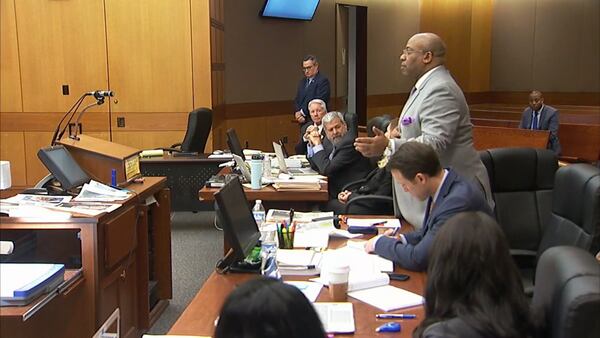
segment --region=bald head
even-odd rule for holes
[[[428,71],[436,67],[445,63],[446,46],[443,40],[437,35],[433,33],[419,33],[414,35],[408,40],[401,56],[401,69],[403,74],[416,80]]]

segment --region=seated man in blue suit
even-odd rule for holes
[[[561,154],[561,146],[558,138],[559,118],[559,114],[558,110],[550,106],[544,104],[543,94],[539,91],[535,90],[529,94],[529,106],[524,110],[519,128],[537,130],[549,130],[550,134],[547,148],[553,150],[557,156]]]
[[[294,102],[295,106],[295,110],[294,117],[299,124],[301,129],[300,140],[296,147],[296,152],[300,154],[305,154],[306,148],[302,141],[302,137],[305,129],[304,126],[312,124],[313,122],[309,113],[309,109],[308,105],[311,100],[316,99],[322,100],[326,107],[329,103],[330,95],[330,84],[328,78],[319,71],[319,64],[315,55],[308,55],[303,59],[302,66],[302,71],[304,76],[299,82],[296,95]]]
[[[359,152],[355,150],[353,145],[354,139],[354,135],[349,132],[343,116],[340,112],[329,112],[323,117],[322,122],[326,135],[327,140],[331,143],[332,148],[328,150],[323,144],[323,140],[319,132],[315,129],[308,135],[309,141],[307,148],[307,158],[310,163],[312,168],[320,174],[328,177],[328,187],[330,199],[336,198],[340,192],[342,187],[348,183],[365,177],[371,170],[371,165],[368,159],[362,156]]]
[[[482,211],[493,217],[493,213],[487,202],[481,189],[469,181],[464,179],[451,169],[443,169],[436,153],[432,147],[426,144],[412,141],[402,144],[390,158],[388,164],[388,168],[391,172],[394,180],[408,193],[422,201],[428,200],[422,229],[394,238],[390,230],[382,236],[377,236],[368,241],[365,246],[365,250],[369,253],[373,252],[392,261],[409,270],[422,271],[427,269],[429,251],[437,232],[449,217],[464,211]]]

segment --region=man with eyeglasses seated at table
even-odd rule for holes
[[[368,241],[365,245],[365,251],[376,254],[393,261],[403,268],[416,271],[426,271],[430,248],[437,232],[443,225],[448,218],[460,212],[467,211],[481,211],[493,217],[493,213],[487,202],[483,193],[480,188],[470,181],[465,180],[450,168],[442,168],[438,157],[434,149],[426,144],[412,141],[401,144],[396,151],[390,158],[387,165],[395,181],[408,193],[420,201],[426,201],[426,209],[422,229],[402,235],[397,238],[393,236],[393,230],[389,230],[382,236],[377,236]]]
[[[299,82],[296,96],[294,101],[295,105],[295,111],[294,116],[301,128],[300,140],[295,149],[297,154],[305,154],[306,148],[302,141],[304,133],[302,129],[306,124],[310,125],[312,122],[308,105],[311,100],[316,99],[322,100],[327,107],[330,97],[330,85],[329,81],[325,75],[321,74],[316,56],[312,55],[308,55],[303,59],[302,66],[302,71],[304,76]]]
[[[309,144],[307,147],[307,158],[310,163],[312,168],[320,174],[328,177],[328,187],[330,199],[336,198],[342,187],[348,183],[365,177],[370,172],[371,168],[369,160],[356,151],[353,146],[354,138],[352,133],[348,133],[348,129],[341,112],[329,112],[323,117],[322,121],[327,138],[332,143],[332,148],[329,152],[323,145],[323,141],[320,134],[317,130],[313,130],[309,135]]]

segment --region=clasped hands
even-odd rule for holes
[[[314,125],[309,125],[311,126],[308,126],[306,131],[303,137],[305,139],[309,142],[311,146],[314,146],[322,143],[321,140],[321,134],[319,133],[318,126]]]
[[[359,137],[355,139],[354,145],[355,149],[359,152],[365,157],[377,157],[382,155],[387,147],[389,142],[388,138],[383,131],[373,126],[374,137]]]

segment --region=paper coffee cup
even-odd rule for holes
[[[341,266],[331,266],[328,270],[329,294],[333,302],[341,302],[346,301],[347,297],[348,283],[348,278],[350,269],[348,265]]]

